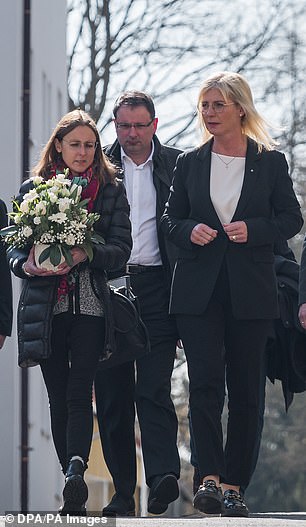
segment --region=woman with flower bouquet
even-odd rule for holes
[[[63,117],[56,126],[33,172],[33,177],[23,183],[14,204],[14,212],[9,213],[13,223],[4,234],[8,249],[9,264],[15,275],[25,280],[19,303],[18,316],[19,365],[25,367],[40,364],[49,399],[53,440],[65,478],[61,514],[86,515],[87,487],[83,477],[87,464],[91,445],[93,421],[92,412],[92,386],[99,360],[108,354],[110,332],[106,289],[106,273],[122,269],[129,258],[132,244],[128,202],[117,170],[103,154],[96,124],[88,114],[81,110],[74,110]]]

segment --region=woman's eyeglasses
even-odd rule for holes
[[[91,152],[95,150],[98,144],[98,142],[83,142],[85,143],[78,141],[68,141],[64,139],[62,139],[62,142],[66,143],[68,147],[72,150],[77,151],[81,149],[82,149],[83,146],[85,150],[89,152]]]
[[[234,102],[230,103],[225,103],[220,101],[216,101],[211,103],[206,102],[202,102],[201,107],[201,112],[204,113],[208,113],[210,107],[210,105],[213,110],[213,111],[217,113],[221,113],[223,112],[225,107],[236,104]]]

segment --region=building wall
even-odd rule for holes
[[[30,167],[37,160],[40,150],[59,118],[67,109],[66,84],[66,2],[62,0],[31,0],[31,68]],[[0,53],[1,75],[0,91],[1,109],[1,152],[2,162],[0,195],[10,209],[11,198],[18,191],[22,178],[22,110],[23,0],[11,0],[1,4],[0,30]],[[0,514],[7,510],[20,510],[20,430],[21,414],[20,391],[20,371],[17,364],[16,316],[14,316],[14,324],[12,337],[6,341],[5,346],[0,355],[0,416],[1,420],[0,435]],[[62,481],[51,438],[47,400],[44,386],[41,379],[39,368],[31,368],[28,373],[29,377],[29,477],[28,485],[29,510],[54,510],[59,504]],[[19,280],[13,278],[14,300],[14,314],[16,313],[20,284]]]

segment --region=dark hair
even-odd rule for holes
[[[134,107],[141,106],[145,106],[151,116],[151,120],[155,118],[155,109],[153,99],[147,94],[143,92],[137,91],[126,91],[121,94],[117,99],[114,106],[113,111],[114,118],[116,118],[119,108],[123,106],[129,106]]]
[[[56,162],[58,159],[58,153],[55,147],[55,139],[61,140],[70,132],[79,126],[87,126],[94,132],[97,144],[94,157],[93,168],[100,182],[105,182],[107,175],[109,179],[114,181],[117,171],[115,167],[105,155],[102,149],[99,133],[95,122],[89,114],[79,108],[66,114],[60,119],[43,150],[40,159],[32,171],[35,175],[46,177],[48,173],[51,164]]]

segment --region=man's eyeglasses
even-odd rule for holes
[[[223,112],[225,107],[236,104],[234,102],[230,103],[226,103],[219,101],[214,101],[216,102],[212,102],[211,104],[207,102],[202,102],[201,106],[201,110],[204,114],[208,113],[210,107],[210,105],[213,110],[213,111],[217,113],[221,113]]]
[[[86,151],[91,152],[95,150],[98,144],[97,142],[85,142],[83,143],[79,141],[68,141],[64,139],[62,139],[62,142],[66,143],[71,150],[77,151],[81,149],[83,146]]]
[[[155,118],[156,117],[152,118],[150,122],[146,124],[140,123],[119,123],[116,121],[115,120],[115,125],[117,129],[124,131],[128,131],[133,127],[138,131],[144,130],[144,129],[149,127],[153,122]]]

